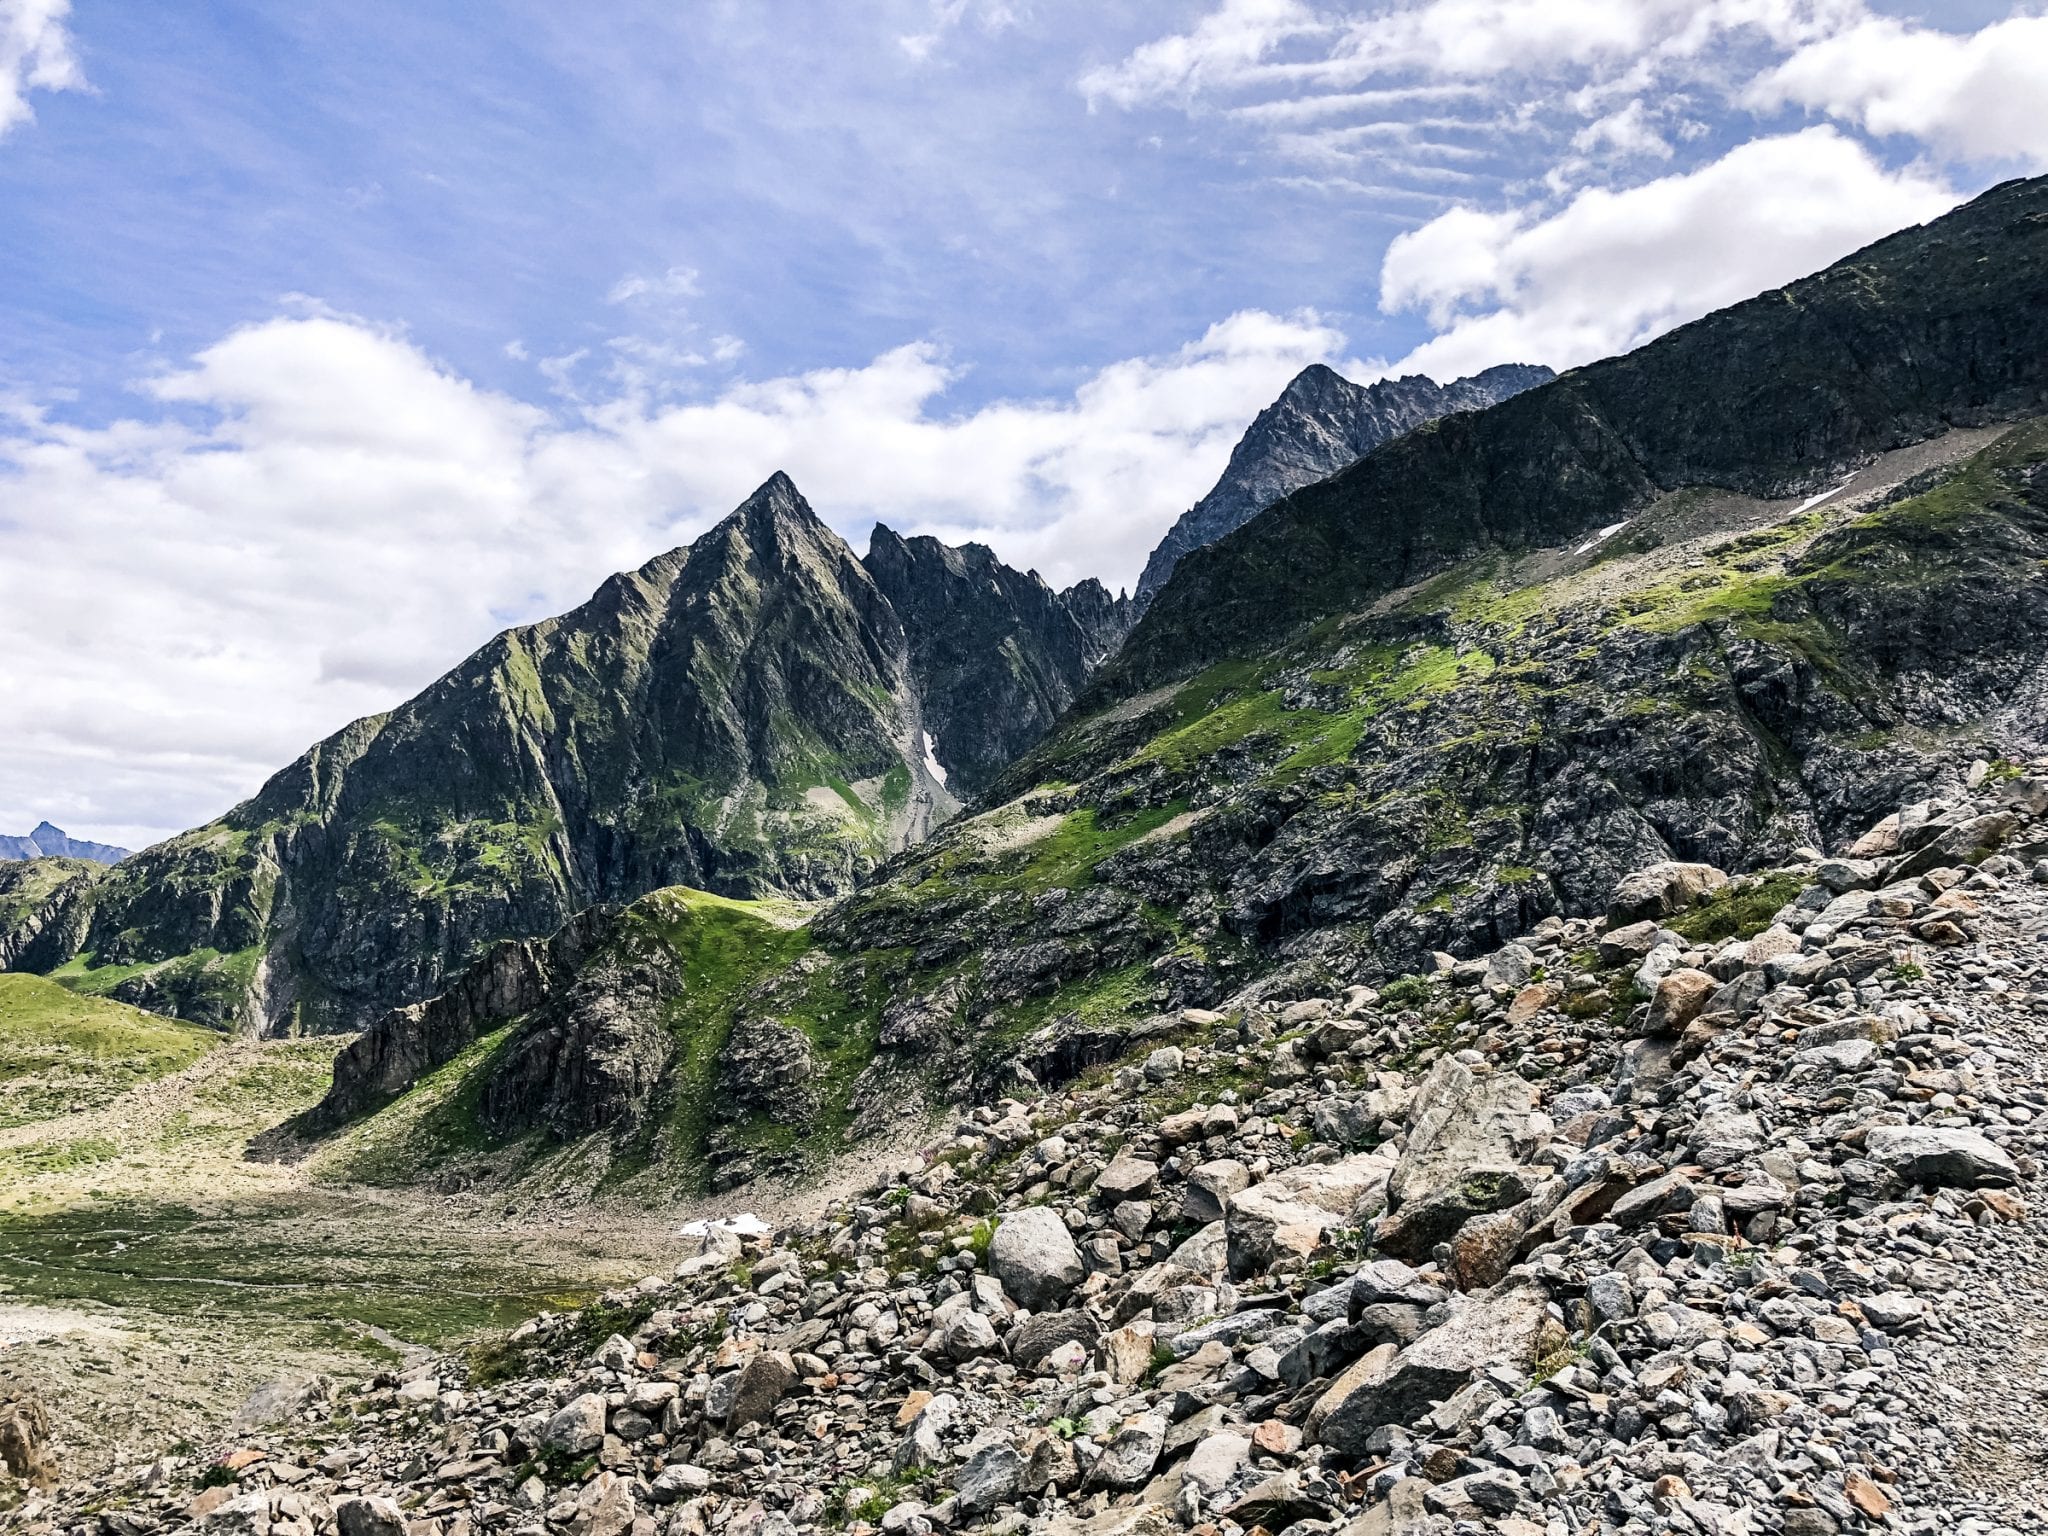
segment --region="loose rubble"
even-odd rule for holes
[[[2048,1044],[2048,761],[2024,771],[1985,763],[1966,797],[1905,807],[1835,856],[1805,855],[1794,881],[1673,864],[1631,875],[1602,919],[1548,919],[1503,950],[1372,989],[1179,1015],[1173,1042],[1029,1103],[1011,1100],[962,1116],[946,1144],[807,1224],[756,1234],[703,1225],[675,1274],[521,1326],[504,1343],[354,1387],[279,1393],[233,1445],[23,1497],[9,1519],[27,1530],[130,1536],[191,1529],[262,1536],[787,1536],[810,1531],[1196,1536],[1583,1536],[1658,1532],[1790,1536],[1872,1531],[1971,1536],[2047,1529],[2048,1231],[2038,1216]]]

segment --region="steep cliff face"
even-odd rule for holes
[[[1893,810],[1989,781],[2048,748],[2048,402],[2036,358],[2007,358],[1994,338],[2031,348],[2048,293],[2048,247],[2003,191],[1910,240],[1911,284],[1879,270],[1842,287],[1916,294],[1927,325],[1902,374],[1890,349],[1919,323],[1863,314],[1860,298],[1746,353],[1759,379],[1800,368],[1817,334],[1899,389],[1893,424],[1823,412],[1815,459],[1795,464],[1784,436],[1814,431],[1774,389],[1753,432],[1755,465],[1734,458],[1738,424],[1686,369],[1618,360],[1662,393],[1630,404],[1646,441],[1725,442],[1711,482],[1649,493],[1623,525],[1576,526],[1597,462],[1542,454],[1495,489],[1572,529],[1564,540],[1491,548],[1395,589],[1361,580],[1313,618],[1142,692],[1104,688],[1001,776],[976,806],[796,930],[753,916],[745,943],[728,941],[740,917],[685,891],[643,897],[623,941],[521,1018],[445,1092],[486,1109],[466,1138],[421,1150],[422,1164],[484,1144],[501,1172],[566,1141],[593,1178],[698,1176],[721,1185],[828,1151],[912,1105],[1062,1078],[1176,1031],[1182,1009],[1247,1007],[1431,969],[1433,953],[1480,954],[1554,916],[1598,911],[1623,873],[1668,858],[1753,870],[1841,844]],[[1350,474],[1455,426],[1476,443],[1526,418],[1525,397],[1392,443]],[[1255,533],[1285,505],[1196,561],[1237,560],[1236,581],[1281,585]],[[1430,459],[1453,520],[1472,472],[1462,459]],[[1829,278],[1795,288],[1810,311],[1836,290]],[[1925,403],[1938,386],[1953,391],[1955,426]],[[1418,518],[1440,498],[1427,482],[1405,491]],[[1181,575],[1146,622],[1180,610]],[[1863,385],[1828,378],[1814,385],[1833,401]],[[580,1053],[597,1076],[564,1073]],[[1987,273],[1987,237],[2005,261]]]
[[[105,871],[97,861],[53,856],[0,863],[0,971],[47,969],[62,963],[77,951],[90,924],[93,888]]]
[[[562,617],[506,632],[397,711],[356,722],[312,750],[222,819],[129,859],[93,890],[89,926],[55,961],[83,950],[73,981],[112,989],[125,1000],[214,1023],[255,1028],[345,1029],[427,996],[496,941],[550,934],[581,908],[679,884],[735,896],[831,897],[956,810],[945,764],[975,787],[1038,735],[1076,691],[1114,624],[1115,603],[1073,604],[980,550],[948,551],[928,540],[896,541],[903,558],[877,561],[888,590],[779,475],[694,544],[606,582],[587,604]],[[984,704],[1004,714],[984,730]]]
[[[878,524],[863,563],[904,626],[927,734],[948,788],[963,800],[976,794],[1059,718],[1094,668],[1120,641],[1129,623],[1130,605],[1092,580],[1058,594],[1035,573],[1012,570],[983,545],[948,546],[931,537],[903,538]]]
[[[0,862],[21,861],[49,857],[82,860],[102,864],[113,864],[128,856],[129,851],[122,848],[69,837],[65,832],[45,820],[41,822],[25,837],[0,835]]]
[[[1319,363],[1303,370],[1257,418],[1234,449],[1227,468],[1209,493],[1175,523],[1149,557],[1133,596],[1140,612],[1163,589],[1181,558],[1236,530],[1283,496],[1341,470],[1389,440],[1449,413],[1483,409],[1555,377],[1550,369],[1535,365],[1501,365],[1443,386],[1420,374],[1359,386]]]
[[[2037,407],[2048,388],[2048,305],[2044,305],[2044,247],[2048,247],[2048,183],[2008,182],[1944,218],[1885,239],[1816,275],[1688,324],[1631,354],[1582,368],[1486,411],[1445,417],[1389,443],[1345,470],[1295,492],[1233,534],[1188,556],[1093,689],[1096,700],[1127,696],[1228,657],[1262,650],[1301,627],[1480,554],[1575,542],[1634,515],[1667,491],[1695,485],[1777,497],[1820,490],[1869,457],[1953,426],[2010,418]]]

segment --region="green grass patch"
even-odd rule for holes
[[[1664,925],[1696,944],[1718,943],[1731,938],[1747,939],[1764,930],[1779,910],[1798,895],[1805,883],[1801,876],[1781,873],[1755,883],[1738,881],[1707,894],[1687,910],[1667,920]]]
[[[78,1108],[100,1107],[135,1085],[181,1070],[222,1042],[220,1033],[96,997],[80,995],[45,977],[0,973],[0,1127],[30,1123]]]

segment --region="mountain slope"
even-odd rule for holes
[[[1133,594],[1139,610],[1150,604],[1183,557],[1237,529],[1285,495],[1346,467],[1391,439],[1448,413],[1482,409],[1555,377],[1550,369],[1533,365],[1501,365],[1442,386],[1420,374],[1358,386],[1322,364],[1307,367],[1252,424],[1235,448],[1219,482],[1172,526],[1150,556]]]
[[[2038,179],[2004,184],[1938,221],[1891,236],[1816,275],[1718,312],[1623,356],[1579,369],[1484,412],[1448,416],[1391,443],[1338,474],[1296,492],[1230,536],[1188,557],[1094,691],[1098,699],[1131,694],[1235,654],[1271,645],[1291,630],[1482,553],[1575,541],[1635,514],[1662,493],[1693,484],[1777,497],[1821,489],[1845,467],[1950,426],[2011,417],[2035,406],[2048,383],[2048,307],[2042,304],[2043,245],[2048,245],[2048,185]]]
[[[1130,622],[1130,606],[1092,581],[1057,594],[1034,572],[1019,572],[1001,563],[985,545],[946,546],[930,536],[905,539],[877,524],[863,563],[905,626],[911,668],[919,680],[924,720],[948,788],[963,800],[976,794],[1059,718],[1092,668],[1119,643]]]
[[[46,820],[41,822],[25,837],[0,836],[0,862],[23,861],[46,857],[69,858],[111,865],[129,856],[129,850],[109,845],[73,839]]]
[[[2028,345],[2048,290],[2048,242],[2026,235],[2009,243],[2003,293],[1913,359],[1921,380],[1992,380],[1997,402],[1967,409],[1982,425],[1949,428],[1911,392],[1889,427],[1864,417],[1863,440],[1899,439],[1887,452],[1791,462],[1781,409],[1753,424],[1759,467],[1718,460],[1716,472],[1767,486],[1825,484],[1833,494],[1766,497],[1707,484],[1654,495],[1618,533],[1476,556],[1392,592],[1362,588],[1311,623],[1137,695],[1102,689],[953,822],[795,932],[732,954],[681,891],[647,897],[536,994],[467,1024],[473,1052],[412,1092],[442,1108],[447,1135],[409,1144],[400,1170],[470,1159],[489,1176],[672,1186],[797,1167],[931,1104],[1062,1079],[1178,1031],[1182,1012],[1325,994],[1339,982],[1387,983],[1599,904],[1627,871],[1668,859],[1751,870],[1844,842],[1887,813],[2004,773],[2048,744],[2048,394],[1984,337]],[[1923,294],[1978,291],[1982,207],[1924,232]],[[1637,412],[1669,435],[1703,408],[1731,440],[1738,428],[1678,370]],[[392,1018],[354,1049],[367,1055],[432,1021]],[[1898,328],[1878,318],[1872,339],[1838,332],[1842,351],[1883,353]],[[599,1065],[602,1082],[569,1088],[553,1065],[571,1056]],[[372,1107],[411,1079],[385,1077],[336,1115]],[[1584,479],[1566,471],[1555,489],[1569,511]],[[1441,466],[1453,514],[1465,467]],[[1248,546],[1265,516],[1201,562]],[[1520,398],[1468,422],[1524,409]]]
[[[66,983],[204,1021],[256,1027],[347,1028],[429,994],[495,940],[550,933],[581,908],[680,883],[736,896],[827,897],[953,812],[957,799],[928,767],[920,702],[928,690],[943,708],[957,677],[923,675],[924,655],[867,569],[780,474],[696,543],[607,581],[587,604],[562,617],[505,632],[397,711],[356,722],[315,748],[221,820],[128,859],[94,889],[90,924],[63,973]],[[1079,632],[1068,620],[1050,660],[1030,625],[993,626],[998,666],[1045,678],[1049,701],[1070,698],[1081,682]],[[1014,590],[1032,584],[987,559],[981,575]],[[915,614],[924,612],[918,579],[897,585]],[[1022,723],[1005,740],[1020,750],[1036,727]]]

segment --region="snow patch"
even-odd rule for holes
[[[1576,556],[1592,551],[1599,545],[1628,526],[1630,520],[1625,519],[1599,529],[1588,541],[1573,551]]]
[[[678,1229],[681,1236],[703,1238],[719,1232],[729,1232],[739,1236],[761,1235],[771,1230],[770,1225],[752,1212],[743,1212],[728,1218],[702,1218],[686,1222]]]
[[[947,772],[936,758],[933,739],[928,731],[922,732],[924,766],[927,774],[943,787],[947,782]]]
[[[1854,477],[1852,476],[1831,489],[1809,498],[1793,509],[1787,516],[1795,516],[1813,508],[1839,494],[1851,484]]]

